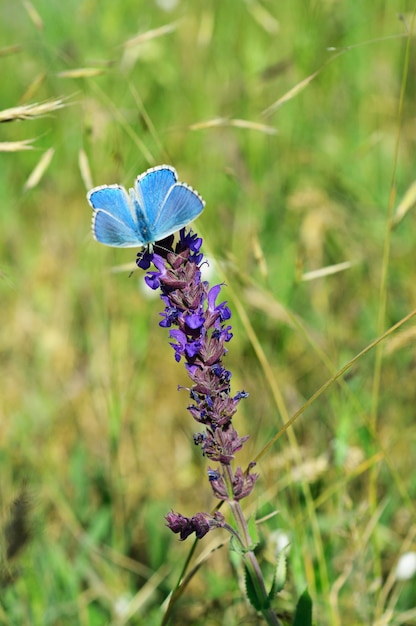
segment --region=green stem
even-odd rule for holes
[[[250,536],[246,520],[244,516],[239,502],[235,500],[230,500],[228,502],[236,524],[240,540],[245,550],[242,556],[249,576],[251,580],[258,601],[258,605],[263,608],[259,609],[267,623],[271,626],[281,626],[281,623],[270,605],[270,600],[268,596],[263,577],[259,564],[252,548],[253,542]]]

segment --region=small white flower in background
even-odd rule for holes
[[[179,3],[178,0],[156,0],[156,4],[162,9],[168,12],[169,11],[173,11]]]
[[[114,611],[117,617],[121,618],[125,618],[129,613],[131,606],[131,597],[127,594],[123,594],[116,599],[114,605]]]
[[[403,554],[399,559],[396,569],[396,580],[408,580],[412,578],[416,573],[416,552],[410,551]]]
[[[282,530],[277,530],[272,532],[270,536],[269,540],[274,546],[275,554],[278,555],[289,546],[291,542],[288,534]]]

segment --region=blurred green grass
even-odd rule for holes
[[[160,303],[144,296],[140,274],[110,273],[112,267],[134,261],[134,252],[107,249],[93,242],[89,232],[90,212],[85,197],[89,171],[78,160],[85,153],[94,185],[117,182],[129,186],[145,168],[166,161],[206,199],[207,208],[195,226],[205,245],[232,308],[234,337],[227,357],[235,388],[251,392],[237,416],[238,431],[251,434],[242,461],[250,461],[282,426],[282,419],[293,414],[332,374],[380,333],[382,271],[387,271],[385,330],[415,308],[414,263],[415,219],[411,210],[391,232],[391,254],[383,262],[393,176],[396,207],[415,178],[414,53],[411,46],[406,76],[406,31],[412,27],[414,4],[363,0],[360,4],[345,2],[144,2],[74,1],[59,5],[43,0],[21,3],[5,0],[0,6],[2,109],[61,98],[66,106],[45,116],[0,125],[2,143],[33,139],[32,150],[0,153],[1,303],[0,344],[2,371],[0,408],[2,515],[24,484],[33,498],[34,538],[19,563],[20,577],[0,595],[1,624],[159,624],[161,604],[173,587],[189,548],[165,530],[163,516],[171,507],[188,515],[214,506],[204,477],[206,465],[191,447],[194,426],[186,412],[187,396],[175,390],[187,381],[184,372],[173,360],[166,332],[158,327]],[[342,384],[333,384],[258,463],[262,479],[246,508],[259,517],[279,512],[262,525],[265,561],[273,560],[272,540],[277,529],[290,535],[289,580],[279,604],[289,612],[306,584],[314,600],[317,624],[416,624],[414,581],[397,583],[392,577],[399,553],[415,547],[414,327],[410,324],[384,342],[379,392],[373,385],[377,364],[374,351],[357,362]],[[237,587],[225,547],[212,553],[187,590],[174,618],[177,624],[231,624],[252,621]],[[53,159],[34,188],[24,187],[44,152],[53,147]],[[350,269],[305,282],[304,273],[347,261]],[[322,67],[316,77],[272,113],[269,107]],[[209,535],[200,547],[208,552],[226,537]],[[408,82],[399,109],[404,76]],[[67,73],[83,67],[76,78]]]

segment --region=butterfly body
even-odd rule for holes
[[[201,213],[205,204],[199,194],[186,184],[178,182],[175,169],[171,166],[163,165],[148,170],[136,178],[134,187],[127,192],[125,188],[119,185],[104,185],[88,191],[87,198],[93,209],[92,228],[94,238],[101,243],[115,247],[134,247],[150,245],[165,238],[187,225]]]

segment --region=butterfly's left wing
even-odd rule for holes
[[[92,228],[93,234],[96,240],[106,245],[117,247],[138,247],[145,243],[138,231],[137,225],[132,214],[129,196],[124,188],[118,185],[105,186],[97,187],[88,192],[87,198],[93,209]]]
[[[92,229],[94,237],[97,241],[108,246],[119,247],[137,247],[145,245],[145,243],[137,232],[122,222],[114,218],[114,216],[103,210],[97,210],[93,213],[92,224]]]
[[[153,225],[155,241],[158,241],[164,238],[186,226],[197,217],[204,210],[205,203],[199,194],[190,187],[184,183],[176,183],[169,191],[161,207]]]

